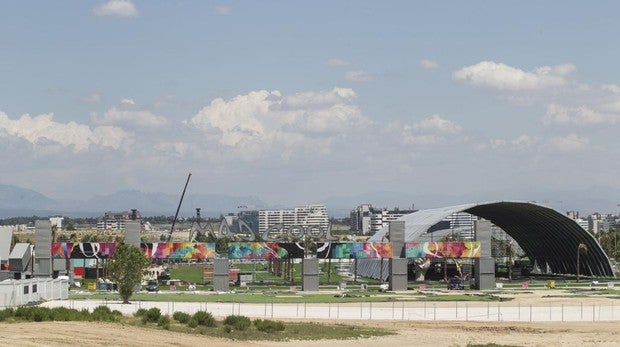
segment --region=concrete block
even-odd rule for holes
[[[399,258],[394,258],[389,261],[390,274],[389,275],[389,286],[390,290],[397,291],[402,291],[407,290],[408,279],[407,274],[407,259]]]

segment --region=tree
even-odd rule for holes
[[[150,264],[150,260],[146,257],[140,248],[132,245],[124,244],[120,244],[116,249],[112,257],[107,261],[106,268],[108,275],[113,281],[117,283],[119,294],[123,300],[123,304],[128,304],[135,287],[141,283],[142,277],[146,267]]]

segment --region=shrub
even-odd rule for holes
[[[40,307],[32,306],[27,307],[23,306],[19,307],[15,310],[14,316],[19,319],[27,321],[34,321],[39,322],[47,320],[52,320],[53,318],[50,313],[50,309]]]
[[[203,311],[197,311],[193,316],[192,318],[196,320],[197,324],[203,326],[208,327],[212,327],[216,326],[216,322],[214,318],[209,312]]]
[[[188,327],[192,328],[196,328],[198,326],[198,322],[193,316],[188,322]]]
[[[263,332],[268,333],[285,330],[285,325],[281,322],[274,321],[265,319],[266,320],[258,319],[254,321],[254,323],[256,329]]]
[[[162,316],[161,315],[157,322],[157,325],[162,328],[168,330],[170,329],[170,320],[169,316],[165,315]]]
[[[179,322],[179,323],[186,324],[190,320],[191,316],[188,314],[184,312],[174,312],[173,317],[173,319]]]
[[[226,333],[231,333],[233,331],[233,327],[229,325],[225,325],[223,328]]]
[[[109,307],[101,305],[101,306],[96,307],[93,311],[91,315],[91,320],[98,321],[110,321],[110,322],[118,320],[118,316],[111,311]]]
[[[0,321],[3,321],[9,318],[14,316],[14,310],[11,308],[7,308],[5,309],[0,311]]]
[[[147,311],[145,308],[141,308],[137,310],[134,314],[135,317],[141,317],[145,315]]]
[[[50,310],[50,316],[52,320],[59,321],[85,321],[89,320],[91,315],[89,311],[86,309],[80,311],[63,307],[57,307]]]
[[[149,322],[156,323],[158,322],[161,316],[161,312],[159,308],[155,307],[146,311],[146,312],[142,318],[143,323],[145,323]]]
[[[230,315],[225,318],[224,323],[224,324],[228,326],[232,326],[235,329],[241,331],[246,330],[251,324],[251,320],[247,317],[239,315]]]

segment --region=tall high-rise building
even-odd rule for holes
[[[350,212],[350,224],[351,230],[356,231],[362,234],[374,234],[391,221],[394,221],[406,214],[412,213],[416,211],[415,209],[402,210],[397,208],[390,210],[386,208],[381,209],[375,208],[370,204],[362,204]]]
[[[258,220],[259,232],[262,232],[275,225],[282,225],[286,228],[296,225],[303,226],[315,225],[319,226],[324,230],[328,229],[329,221],[326,207],[323,205],[308,205],[303,207],[295,207],[294,209],[270,210],[260,210],[258,213]]]

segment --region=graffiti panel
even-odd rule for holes
[[[116,249],[116,243],[110,243],[101,242],[83,243],[60,242],[55,242],[51,244],[51,250],[52,258],[59,259],[82,259],[95,258],[104,259],[110,257]]]
[[[480,258],[480,242],[409,242],[405,244],[406,258]]]
[[[317,258],[328,259],[348,259],[352,258],[359,259],[390,258],[393,256],[393,248],[392,243],[359,242],[357,243],[326,243],[318,244],[317,253]]]
[[[304,258],[304,249],[302,244],[296,243],[255,242],[235,242],[233,243],[229,243],[227,251],[228,259],[277,259],[300,258]]]
[[[153,259],[198,259],[196,260],[212,259],[216,257],[215,248],[215,243],[203,243],[181,242],[162,242],[160,243],[144,243],[140,245],[146,256]]]

